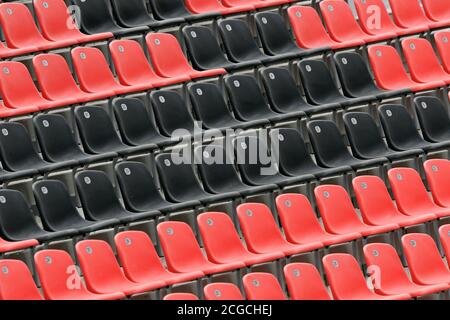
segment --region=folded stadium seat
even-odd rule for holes
[[[125,231],[117,234],[114,239],[121,265],[127,278],[137,283],[144,283],[154,281],[164,281],[168,286],[189,281],[195,280],[204,276],[203,272],[199,271],[195,271],[183,273],[174,273],[167,270],[163,265],[156,251],[152,241],[146,233],[139,231]]]
[[[349,6],[345,1],[339,0],[324,0],[319,3],[323,19],[330,35],[334,40],[341,42],[351,41],[355,39],[365,43],[374,42],[396,38],[397,34],[394,32],[389,32],[382,30],[385,32],[374,34],[369,34],[364,32],[356,20]]]
[[[376,45],[368,47],[368,51],[369,57],[378,87],[388,90],[392,90],[409,89],[415,92],[420,91],[431,90],[440,87],[444,87],[446,86],[445,82],[441,81],[426,83],[418,83],[412,80],[407,74],[400,56],[394,47],[386,45]]]
[[[89,153],[94,154],[98,154],[115,152],[121,155],[127,155],[142,152],[146,154],[147,146],[143,146],[133,147],[125,145],[120,139],[118,134],[114,127],[111,117],[103,107],[95,106],[82,106],[75,109],[75,118],[84,149]]]
[[[244,246],[238,234],[230,217],[226,213],[208,212],[202,214],[197,217],[198,226],[203,242],[205,250],[210,261],[220,264],[223,263],[243,263],[247,266],[251,266],[284,258],[284,253],[280,251],[261,254],[250,253]]]
[[[364,59],[360,54],[353,52],[341,52],[334,55],[334,59],[337,71],[344,94],[349,97],[355,98],[367,96],[380,99],[380,100],[409,93],[411,91],[406,89],[400,90],[385,90],[378,88],[375,84],[372,76]]]
[[[56,240],[60,240],[77,234],[77,230],[73,229],[67,229],[63,231],[55,232],[46,231],[39,226],[35,218],[34,214],[31,210],[23,194],[19,191],[3,189],[4,190],[0,190],[0,213],[0,229],[1,237],[10,241],[22,241],[24,240],[35,239],[41,243]]]
[[[151,66],[142,48],[138,42],[131,40],[115,40],[110,43],[109,46],[116,73],[117,73],[119,79],[123,85],[132,86],[142,86],[148,89],[170,85],[187,81],[188,79],[185,75],[169,78],[163,78],[157,75]]]
[[[0,238],[0,253],[3,254],[9,252],[18,251],[34,247],[40,244],[38,241],[33,239],[21,241],[11,242]]]
[[[334,168],[346,166],[350,166],[354,170],[358,170],[363,168],[383,165],[384,163],[388,162],[388,158],[381,157],[366,159],[356,159],[349,151],[343,140],[342,136],[337,126],[333,121],[323,120],[315,120],[307,123],[307,127],[310,139],[314,152],[316,160],[321,167]]]
[[[351,98],[343,96],[339,90],[337,85],[333,79],[330,71],[325,62],[321,60],[303,60],[298,63],[298,70],[307,100],[312,104],[318,105],[336,103],[334,104],[339,104],[345,107],[350,105],[365,104],[374,98],[365,96],[363,97]]]
[[[74,205],[67,188],[64,183],[58,180],[42,180],[34,183],[32,186],[34,196],[38,210],[41,214],[41,220],[46,229],[52,231],[63,231],[67,229],[76,229],[79,234],[87,234],[102,229],[110,228],[120,223],[118,219],[109,219],[96,222],[86,220],[80,216],[77,209]]]
[[[191,293],[171,293],[173,294],[169,294],[164,297],[163,300],[168,301],[191,301],[189,300],[195,301],[200,299],[195,295]]]
[[[344,114],[343,118],[346,131],[353,154],[362,159],[370,159],[380,157],[385,157],[392,161],[393,161],[408,157],[416,157],[424,153],[422,149],[410,149],[403,151],[395,151],[388,148],[379,128],[374,119],[370,114],[361,112],[351,112]]]
[[[434,36],[434,40],[435,46],[437,50],[439,53],[440,60],[442,64],[442,66],[448,74],[449,72],[450,74],[450,40],[449,42],[450,36],[450,32],[443,30],[445,31],[440,31],[435,33]]]
[[[450,140],[450,119],[446,107],[439,98],[429,96],[429,97],[424,96],[422,97],[418,97],[414,99],[416,113],[422,130],[421,131],[425,139],[432,142],[444,142]]]
[[[436,219],[435,214],[429,214],[426,212],[414,212],[402,214],[394,203],[384,182],[378,176],[361,176],[353,179],[352,183],[359,209],[363,219],[367,224],[376,226],[394,223],[402,227],[406,227],[431,221]]]
[[[368,288],[367,285],[366,280],[356,259],[352,256],[348,254],[329,254],[323,258],[323,264],[326,276],[335,300],[409,300],[411,297],[407,294],[382,296],[377,294]]]
[[[55,163],[50,163],[42,159],[36,151],[31,138],[26,128],[23,124],[16,122],[0,123],[0,156],[2,164],[7,170],[14,172],[25,171],[30,173],[34,172],[45,173],[65,168],[69,168],[77,164],[75,161],[71,160]]]
[[[201,204],[196,200],[184,202],[179,204],[170,202],[163,198],[156,185],[154,177],[143,163],[139,162],[124,161],[119,163],[115,166],[115,170],[125,207],[129,210],[135,212],[142,212],[156,210],[166,213],[170,213],[185,208],[192,208]]]
[[[34,259],[37,271],[45,299],[50,300],[115,300],[124,299],[125,295],[121,292],[115,292],[100,294],[90,292],[85,286],[77,270],[74,262],[67,252],[60,250],[43,250],[36,253]],[[70,276],[70,284],[68,281]]]
[[[154,68],[158,75],[167,78],[175,78],[180,79],[180,77],[185,76],[189,79],[196,79],[206,77],[220,76],[226,73],[226,69],[218,68],[210,69],[203,71],[196,70],[190,65],[175,36],[167,33],[149,33],[146,37],[146,42]]]
[[[324,168],[320,167],[314,162],[302,136],[298,130],[290,128],[281,128],[279,129],[274,129],[270,132],[271,144],[271,149],[272,155],[276,156],[278,160],[278,165],[281,173],[288,176],[293,176],[293,177],[305,175],[305,174],[312,175],[319,179],[328,176],[337,175],[341,175],[352,170],[352,168],[348,166],[342,166],[334,168]]]
[[[448,2],[444,0],[422,0],[423,8],[427,16],[431,20],[443,24],[441,25],[450,26],[450,6]]]
[[[218,12],[223,15],[234,14],[243,12],[252,11],[255,9],[253,5],[249,4],[245,4],[244,1],[241,5],[231,6],[227,6],[223,4],[221,0],[186,0],[185,3],[187,8],[192,12],[198,14],[206,13],[211,12]]]
[[[284,187],[315,180],[315,176],[311,174],[304,174],[300,176],[292,177],[286,176],[280,173],[275,157],[266,157],[269,153],[268,147],[263,140],[252,136],[238,136],[234,141],[234,145],[236,149],[237,161],[237,165],[241,173],[241,177],[246,184],[254,186],[271,185],[275,184],[282,188]]]
[[[425,285],[446,284],[449,288],[450,282],[450,272],[442,258],[438,248],[432,237],[427,234],[412,233],[402,236],[402,242],[403,250],[407,260],[410,273],[413,281],[418,284]]]
[[[408,294],[412,297],[418,297],[441,292],[446,290],[449,288],[449,284],[420,285],[413,283],[409,278],[403,266],[402,262],[395,249],[390,244],[382,243],[373,243],[364,246],[364,255],[368,268],[372,273],[372,275],[375,279],[374,289],[376,293],[383,295],[387,295]]]
[[[150,0],[150,4],[152,8],[152,11],[155,16],[156,17],[161,20],[181,18],[185,19],[187,21],[191,21],[201,19],[212,19],[220,14],[217,11],[213,12],[209,11],[201,14],[194,14],[188,10],[185,4],[185,0]]]
[[[434,28],[439,28],[447,26],[447,21],[443,21],[437,22],[432,20],[427,17],[422,8],[421,3],[417,0],[389,0],[389,2],[394,20],[397,25],[404,28],[415,27],[421,27],[424,32]]]
[[[450,208],[438,206],[432,199],[428,193],[426,188],[419,174],[416,170],[409,168],[394,168],[388,171],[388,176],[392,191],[394,195],[398,208],[404,213],[409,215],[432,214],[439,218],[447,217],[450,216]]]
[[[222,50],[216,37],[211,29],[205,26],[187,25],[182,30],[189,57],[194,67],[200,70],[206,70],[210,69],[223,68],[229,71],[246,68],[249,68],[259,63],[259,61],[238,62],[230,62]]]
[[[324,300],[331,300],[329,293],[323,282],[321,274],[314,265],[306,263],[292,263],[284,266],[284,274],[290,298],[293,300]]]
[[[416,127],[413,119],[407,110],[403,105],[383,105],[377,108],[389,147],[395,150],[403,151],[413,149],[422,149],[427,152],[437,149],[446,149],[449,145],[450,141],[435,143],[425,141],[419,133]]]
[[[156,127],[156,125],[145,106],[143,101],[137,98],[117,98],[112,100],[113,111],[123,140],[127,145],[136,146],[145,145],[150,147],[153,145],[165,146],[177,141],[172,138],[161,135]]]
[[[105,32],[96,34],[88,35],[81,32],[75,22],[70,16],[69,10],[64,0],[33,0],[34,10],[42,33],[48,40],[55,41],[64,41],[68,39],[72,39],[78,43],[94,42],[108,39],[113,37],[113,34],[109,32]]]
[[[444,250],[447,261],[447,264],[450,260],[450,225],[444,225],[439,228],[439,232],[441,244]]]
[[[32,274],[25,263],[19,260],[12,260],[2,259],[0,262],[0,300],[43,300],[39,290],[34,282]]]
[[[297,42],[298,46],[305,49],[318,49],[325,50],[330,48],[335,50],[350,47],[359,46],[364,44],[361,40],[354,39],[344,42],[339,42],[334,40],[330,37],[322,23],[322,21],[316,10],[310,6],[290,6],[287,11],[290,23]]]
[[[323,244],[318,241],[300,245],[288,242],[283,236],[271,211],[266,205],[258,203],[243,203],[236,208],[242,232],[246,241],[247,246],[250,251],[256,253],[264,254],[276,252],[283,252],[285,256],[290,256],[302,253],[310,252],[318,249],[323,248]]]
[[[137,91],[144,91],[148,89],[148,87],[144,85],[125,86],[118,83],[111,71],[104,55],[99,49],[90,47],[77,47],[71,51],[73,66],[77,76],[81,89],[86,92],[93,93],[104,93],[110,96],[125,94]]]
[[[104,99],[110,97],[112,93],[105,92],[95,93],[88,93],[81,90],[76,83],[73,77],[70,69],[65,59],[61,55],[55,54],[41,54],[33,57],[33,66],[43,96],[47,99],[53,101],[62,101],[66,100],[70,97],[72,99],[68,104],[84,103],[91,101]]]
[[[357,232],[352,232],[347,234],[337,235],[331,234],[323,229],[309,201],[306,196],[299,194],[284,194],[276,197],[276,203],[277,209],[286,238],[290,243],[304,244],[317,242],[321,242],[325,246],[330,246],[355,240],[363,236]]]
[[[111,247],[106,242],[98,240],[85,240],[77,243],[75,247],[78,260],[88,289],[94,293],[103,294],[108,294],[117,292],[121,292],[128,296],[152,291],[166,286],[165,282],[153,280],[142,283],[137,283],[130,280],[124,275]]]
[[[450,162],[446,159],[433,159],[425,162],[424,164],[424,168],[430,190],[433,197],[434,202],[438,205],[442,207],[450,207],[450,198],[448,194],[449,183],[450,173]]]
[[[16,3],[0,3],[0,23],[5,39],[9,47],[18,49],[31,47],[35,47],[40,50],[48,50],[70,46],[75,44],[78,42],[73,39],[67,39],[55,41],[50,41],[44,38],[36,26],[33,16],[24,3],[14,2]]]
[[[37,139],[44,159],[49,162],[58,163],[63,163],[69,161],[74,161],[82,165],[107,159],[112,159],[118,155],[115,153],[103,153],[99,155],[89,155],[82,151],[75,139],[71,128],[63,116],[56,114],[40,114],[33,118],[34,127]]]
[[[202,125],[195,121],[188,109],[187,103],[181,95],[176,90],[158,90],[150,93],[150,101],[157,121],[162,134],[169,137],[178,137],[201,134],[203,130],[199,125]]]
[[[245,121],[237,120],[231,112],[223,95],[221,89],[216,83],[190,83],[187,87],[192,107],[195,113],[206,129],[239,128],[259,127],[269,122],[265,119],[256,120],[250,121]]]
[[[114,19],[110,6],[111,4],[106,0],[71,0],[72,4],[76,5],[79,9],[80,21],[81,29],[86,33],[91,35],[100,33],[109,32],[119,37],[136,33],[143,33],[150,29],[146,26],[138,26],[130,28],[125,28],[118,25]]]
[[[273,275],[269,273],[262,273],[257,272],[253,273],[249,273],[242,278],[244,290],[248,300],[287,300],[283,290],[277,278]]]
[[[219,300],[226,301],[236,301],[245,300],[239,288],[235,284],[229,283],[212,283],[204,286],[204,295],[206,300],[219,301]]]
[[[303,111],[306,115],[310,116],[315,113],[326,112],[334,110],[338,106],[335,102],[318,106],[308,104],[304,99],[292,76],[288,70],[284,68],[269,67],[267,68],[262,68],[260,72],[262,82],[264,86],[267,97],[272,108],[276,111],[282,113],[298,113],[300,116]]]
[[[101,221],[113,219],[119,220],[122,223],[127,224],[135,221],[152,219],[160,215],[160,212],[155,210],[137,213],[130,212],[124,208],[117,197],[112,184],[107,175],[103,171],[86,170],[77,173],[75,176],[76,187],[81,201],[85,217],[92,221]]]
[[[248,75],[237,74],[235,75],[227,76],[224,80],[226,89],[235,114],[240,120],[247,121],[252,121],[266,119],[272,122],[277,122],[287,120],[296,120],[304,114],[302,111],[298,111],[291,113],[279,113],[275,112],[270,108],[258,83],[255,77]]]
[[[414,81],[424,83],[440,81],[444,81],[446,84],[450,84],[450,74],[446,73],[444,69],[441,65],[437,57],[431,44],[428,40],[424,39],[409,38],[403,40],[401,44],[406,61],[409,67],[411,77]]]
[[[213,263],[206,259],[199,245],[191,228],[186,224],[182,222],[164,222],[157,225],[158,234],[161,246],[164,252],[165,260],[170,271],[177,273],[200,271],[207,275],[227,272],[245,268],[244,262],[236,262],[220,264]]]
[[[200,182],[194,171],[192,164],[183,162],[181,163],[175,163],[183,160],[181,156],[174,153],[178,151],[172,151],[172,153],[161,153],[156,156],[156,164],[165,194],[169,200],[177,203],[181,203],[191,201],[198,201],[207,204],[223,200],[228,200],[241,197],[239,193],[235,191],[216,195],[205,191],[202,187]]]
[[[216,194],[235,192],[240,193],[243,197],[256,194],[269,193],[278,187],[275,185],[250,186],[242,182],[233,164],[233,155],[227,154],[226,148],[218,145],[211,144],[207,146],[199,146],[194,149],[194,155],[197,166],[205,188],[207,191]]]
[[[0,42],[0,57],[1,59],[5,59],[13,57],[18,56],[37,51],[40,50],[36,47],[30,47],[18,49],[13,48],[9,48],[2,42]]]
[[[238,19],[226,19],[218,22],[218,29],[221,36],[224,47],[230,60],[237,63],[246,62],[250,62],[254,64],[258,64],[271,62],[277,60],[277,57],[267,56],[266,54],[262,53],[255,40],[246,22]]]

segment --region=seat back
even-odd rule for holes
[[[316,267],[312,264],[304,263],[292,263],[284,266],[284,274],[290,297],[293,300],[331,300],[328,292],[323,282],[320,274]]]
[[[113,6],[116,19],[120,22],[121,25],[133,27],[143,22],[147,24],[154,20],[148,12],[147,3],[145,0],[111,0]]]
[[[30,271],[25,263],[19,260],[10,260],[2,259],[0,262],[0,300],[43,300],[37,287],[34,281]]]
[[[445,0],[422,0],[422,2],[423,8],[426,14],[431,20],[438,21],[442,20],[446,21],[448,18],[450,11],[450,7],[449,3]]]
[[[212,283],[204,286],[204,295],[206,300],[218,300],[229,301],[234,300],[236,301],[241,300],[245,300],[241,292],[238,287],[234,284],[230,283]]]
[[[117,27],[117,25],[114,21],[111,8],[109,2],[105,0],[72,0],[74,5],[78,6],[80,13],[80,19],[79,23],[83,31],[89,34],[99,33],[99,31],[104,30],[105,26],[110,28]]]
[[[448,264],[450,261],[450,225],[444,225],[439,228],[439,232],[441,244],[444,250],[447,261]]]
[[[448,74],[450,71],[450,33],[449,31],[439,31],[434,34],[435,45],[438,52],[443,67]]]
[[[424,168],[430,190],[433,196],[434,201],[439,205],[445,207],[450,206],[450,197],[447,191],[450,187],[450,162],[446,159],[434,159],[424,162]]]
[[[286,300],[286,297],[281,286],[279,282],[275,276],[269,273],[251,273],[243,276],[243,284],[246,295],[248,300]]]
[[[191,14],[187,9],[183,0],[149,0],[152,7],[154,15],[161,19],[167,19],[183,17],[190,16]]]
[[[354,4],[359,18],[359,22],[361,27],[366,33],[370,34],[374,34],[386,32],[395,31],[397,28],[391,19],[383,0],[354,0]],[[373,23],[373,18],[375,10],[376,10],[377,23]]]
[[[405,28],[419,26],[424,24],[427,25],[430,21],[426,16],[422,9],[420,4],[418,0],[389,0],[389,2],[394,20],[397,25]]]
[[[422,131],[423,136],[429,141],[438,142],[448,139],[446,137],[450,130],[450,120],[449,115],[445,106],[439,98],[428,96],[414,98],[416,112]]]

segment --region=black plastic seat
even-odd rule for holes
[[[316,159],[319,165],[324,167],[331,168],[345,166],[349,166],[356,170],[367,167],[383,165],[381,164],[388,162],[388,159],[381,157],[368,160],[363,160],[355,158],[349,151],[345,144],[337,126],[333,121],[321,120],[308,122],[307,128]]]
[[[229,59],[235,62],[247,62],[251,61],[257,64],[262,63],[268,63],[275,60],[277,58],[268,56],[261,52],[257,44],[254,39],[248,26],[244,21],[236,19],[226,19],[228,20],[223,20],[218,23],[220,34]]]
[[[437,143],[440,142],[450,141],[450,119],[446,108],[439,98],[428,96],[421,97],[414,98],[416,112],[422,131],[424,138],[429,141]]]
[[[316,105],[335,103],[343,106],[344,107],[352,105],[365,103],[371,99],[366,97],[360,98],[349,98],[342,95],[332,77],[330,71],[324,61],[320,60],[304,60],[299,62],[298,67],[305,94],[309,102]]]
[[[158,27],[165,25],[168,21],[158,21],[154,19],[152,15],[148,11],[147,6],[145,0],[111,0],[113,9],[114,7],[115,16],[120,25],[129,28],[144,26],[153,27],[153,28]],[[170,19],[169,22],[172,24],[183,22],[183,19],[178,18],[176,19]]]
[[[42,243],[54,240],[59,240],[70,237],[78,233],[75,229],[69,229],[57,232],[51,232],[43,230],[38,224],[23,194],[20,191],[3,189],[4,190],[0,190],[0,232],[2,238],[11,241],[20,241],[32,239],[35,239]]]
[[[163,198],[161,193],[157,188],[153,177],[150,172],[143,163],[127,161],[119,163],[115,166],[115,170],[117,178],[121,191],[125,206],[129,210],[135,212],[143,212],[151,210],[157,210],[164,213],[172,212],[181,209],[196,207],[200,205],[200,201],[189,201],[181,203],[172,203]]]
[[[117,197],[112,184],[107,175],[101,171],[88,170],[77,173],[75,176],[75,180],[78,192],[82,205],[85,216],[90,220],[96,221],[100,221],[112,219],[116,219],[123,223],[131,223],[139,220],[152,219],[160,215],[161,213],[155,210],[138,213],[134,213],[127,210],[122,206]]]
[[[431,150],[446,148],[450,143],[450,142],[436,143],[425,141],[419,133],[411,116],[403,105],[397,105],[387,104],[379,107],[378,110],[380,118],[386,137],[388,144],[392,149],[402,151],[413,149],[422,149],[427,152]]]
[[[117,155],[114,153],[105,153],[98,155],[90,155],[83,152],[75,140],[71,129],[63,116],[56,114],[40,114],[33,119],[34,127],[44,160],[57,163],[75,160],[77,163],[82,165],[113,158]]]
[[[37,207],[40,213],[41,219],[44,226],[47,230],[54,231],[64,231],[68,229],[75,229],[80,234],[84,234],[111,227],[120,223],[118,219],[110,219],[98,222],[88,221],[81,217],[76,208],[64,183],[57,180],[45,180],[41,181],[35,182],[32,187]]]
[[[142,33],[148,30],[148,27],[144,26],[129,28],[120,27],[115,21],[110,6],[109,1],[103,0],[72,0],[72,3],[80,9],[80,22],[81,28],[85,33],[92,34],[107,32],[110,32],[117,36],[119,36],[134,33]]]
[[[167,136],[171,137],[173,136],[177,137],[182,136],[193,135],[196,131],[201,132],[201,128],[198,127],[188,109],[185,101],[176,91],[162,90],[154,91],[150,94],[150,98],[156,118],[162,133]]]
[[[342,166],[334,168],[326,168],[320,167],[314,162],[309,153],[303,138],[298,130],[290,128],[272,129],[270,133],[272,154],[277,156],[280,172],[285,175],[294,177],[308,175],[313,175],[318,179],[329,176],[339,175],[352,170],[352,168],[348,166]]]
[[[213,12],[201,14],[193,14],[189,11],[185,5],[183,0],[150,0],[150,6],[151,4],[153,14],[160,20],[183,18],[188,21],[200,19],[204,19],[211,18],[220,14],[219,12]]]
[[[43,160],[35,150],[30,136],[25,126],[19,123],[9,122],[9,123],[0,123],[0,157],[3,165],[7,170],[15,172],[24,171],[32,172],[37,171],[41,173],[57,170],[63,168],[67,168],[77,164],[76,161],[71,160],[55,163],[50,163]]]
[[[133,147],[125,145],[120,139],[110,117],[107,112],[103,107],[91,106],[82,106],[75,109],[75,117],[77,125],[84,148],[85,151],[94,154],[98,154],[116,152],[116,153],[126,155],[143,151],[147,148],[147,146],[139,147]]]
[[[171,139],[160,134],[157,129],[155,124],[142,100],[135,98],[117,98],[112,101],[112,104],[116,120],[123,140],[127,144],[133,146],[140,146],[145,145],[149,146],[154,145],[165,146],[174,142]]]
[[[244,184],[240,178],[235,168],[230,156],[226,154],[226,149],[218,145],[211,144],[207,146],[202,146],[195,148],[194,153],[196,161],[198,164],[199,171],[206,190],[211,193],[218,194],[232,192],[239,192],[243,197],[250,195],[269,191],[277,188],[277,185],[251,186]]]
[[[211,29],[204,26],[187,26],[182,29],[188,53],[195,68],[203,70],[223,68],[229,71],[237,70],[237,69],[250,67],[256,64],[258,61],[243,62],[237,63],[229,61],[225,55]]]
[[[156,156],[156,165],[162,183],[161,183],[166,196],[170,201],[181,203],[189,201],[199,201],[206,204],[237,198],[241,195],[237,192],[225,193],[218,195],[210,194],[203,189],[194,171],[192,164],[181,161],[181,163],[175,163],[173,158],[176,151],[171,152],[173,153],[163,153]]]
[[[224,78],[225,85],[228,93],[229,98],[234,109],[236,116],[243,121],[252,121],[266,119],[271,122],[275,122],[302,117],[304,113],[300,111],[286,114],[278,113],[274,112],[269,106],[256,80],[253,76],[245,75],[232,75]]]
[[[374,82],[367,65],[363,58],[360,54],[353,52],[339,52],[334,55],[334,60],[336,64],[336,68],[341,82],[343,91],[346,96],[354,98],[365,97],[370,97],[373,99],[383,99],[408,93],[411,90],[397,90],[389,91],[378,88]]]
[[[422,154],[424,150],[418,149],[414,149],[406,151],[394,151],[388,148],[376,123],[372,116],[370,114],[358,112],[353,112],[349,113],[346,113],[343,118],[347,134],[353,154],[357,157],[363,159],[369,159],[381,157],[386,157],[391,161],[410,156],[416,156]]]
[[[308,104],[302,96],[292,76],[288,70],[284,68],[270,67],[268,68],[263,68],[260,72],[262,81],[269,101],[272,108],[278,112],[284,113],[299,112],[304,112],[307,116],[321,112],[327,112],[335,109],[339,105],[334,103],[326,105],[317,106]]]

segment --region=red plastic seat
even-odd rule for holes
[[[343,187],[336,185],[321,185],[314,190],[317,203],[324,225],[328,231],[334,234],[346,234],[356,232],[366,236],[389,232],[398,229],[398,225],[394,224],[386,224],[382,226],[370,226],[364,223],[360,220],[349,196],[347,192]]]
[[[0,300],[43,300],[43,299],[39,291],[27,266],[24,262],[17,260],[8,260],[0,260]]]
[[[19,48],[36,47],[40,50],[47,50],[70,46],[75,44],[78,42],[76,41],[68,39],[57,41],[50,41],[44,38],[37,28],[32,15],[26,6],[22,3],[14,2],[16,3],[4,3],[0,4],[0,22],[8,47],[13,48]]]
[[[165,282],[161,281],[154,281],[143,284],[136,283],[126,278],[121,269],[110,246],[106,242],[98,240],[84,240],[76,244],[76,251],[86,284],[89,290],[96,293],[103,293],[122,292],[127,295],[149,292],[165,286]]]
[[[206,300],[227,301],[235,300],[238,301],[245,300],[242,294],[237,286],[233,284],[229,283],[214,283],[204,286],[204,295]]]
[[[226,6],[233,7],[245,5],[251,5],[256,8],[262,8],[272,6],[277,6],[291,2],[293,1],[291,0],[222,0],[222,3],[226,5]]]
[[[422,0],[422,4],[425,12],[428,18],[433,21],[441,23],[444,25],[449,26],[450,24],[450,3],[446,0]]]
[[[70,104],[80,103],[107,98],[113,94],[113,92],[87,93],[81,90],[76,83],[69,68],[65,59],[61,56],[57,54],[41,54],[33,57],[33,65],[43,96],[47,99],[54,101],[61,101],[65,99],[70,99]]]
[[[433,159],[425,162],[424,164],[424,168],[427,179],[427,181],[435,203],[440,206],[450,208],[450,196],[448,191],[450,187],[450,161],[445,159]]]
[[[418,297],[440,292],[445,290],[448,288],[448,284],[428,285],[419,285],[412,282],[408,277],[404,269],[401,261],[395,249],[389,244],[376,243],[366,245],[363,250],[365,259],[368,267],[374,280],[374,289],[377,294],[385,295],[408,294],[413,297]]]
[[[395,48],[387,45],[376,45],[368,48],[369,57],[375,77],[378,86],[386,90],[393,90],[406,89],[408,88],[415,92],[433,89],[446,86],[445,82],[441,81],[425,83],[424,84],[415,82],[416,81],[411,80],[406,72],[399,54],[398,53]]]
[[[323,263],[326,276],[335,300],[406,300],[411,298],[408,294],[383,296],[377,294],[368,288],[365,278],[356,259],[352,256],[348,254],[329,254],[323,258]]]
[[[450,31],[439,31],[434,34],[435,44],[440,56],[442,65],[446,72],[450,74]]]
[[[193,300],[191,301],[199,300],[198,297],[193,294],[189,293],[172,293],[174,294],[169,294],[164,297],[163,300],[172,301],[188,301]]]
[[[44,295],[47,300],[116,300],[125,298],[124,294],[120,292],[104,294],[96,294],[87,290],[83,282],[71,257],[67,252],[59,250],[44,250],[36,253],[34,258],[37,271],[41,284]]]
[[[54,41],[64,41],[69,39],[75,42],[80,43],[92,42],[112,38],[114,34],[108,32],[90,35],[84,34],[79,30],[76,24],[70,16],[68,8],[63,0],[34,0],[34,10],[40,25],[42,34],[49,40]]]
[[[142,48],[138,42],[131,40],[115,40],[109,44],[112,59],[119,79],[123,85],[132,86],[141,86],[146,89],[174,84],[186,81],[186,76],[181,77],[163,78],[156,74],[148,61]]]
[[[254,10],[255,8],[254,6],[249,4],[245,4],[234,6],[228,7],[223,4],[221,0],[186,0],[185,2],[187,7],[191,12],[199,14],[204,13],[214,12],[218,12],[224,15]]]
[[[439,228],[439,232],[440,238],[441,243],[444,250],[447,261],[447,262],[450,266],[450,225],[444,225]]]
[[[436,22],[428,19],[420,5],[419,0],[389,0],[390,5],[395,23],[399,26],[404,28],[415,27],[420,27],[422,32],[428,31],[431,28],[435,28],[445,26],[445,23]]]
[[[326,232],[322,227],[307,197],[301,194],[281,194],[276,200],[277,209],[283,228],[287,240],[292,243],[305,244],[317,242],[321,242],[324,246],[328,246],[351,241],[362,237],[362,234],[356,232],[342,235],[336,235]]]
[[[204,276],[203,272],[199,271],[195,271],[187,273],[174,273],[170,272],[164,268],[151,240],[146,233],[138,231],[128,231],[120,233],[115,236],[115,243],[123,270],[128,279],[138,283],[144,283],[154,281],[164,281],[167,285],[171,285],[191,281],[200,278]]]
[[[164,252],[167,265],[170,271],[182,273],[200,271],[207,275],[226,272],[239,269],[244,268],[245,264],[241,262],[237,262],[222,264],[216,264],[209,261],[204,256],[192,230],[191,229],[188,224],[180,222],[163,222],[157,226],[158,235]]]
[[[314,265],[306,263],[294,263],[284,266],[284,274],[291,300],[331,300],[328,292],[322,280],[320,273]]]
[[[357,39],[363,43],[361,44],[394,38],[398,35],[394,32],[385,32],[376,34],[368,34],[363,31],[355,19],[353,14],[349,6],[345,1],[339,0],[325,0],[320,2],[320,7],[324,21],[331,36],[335,40],[341,42],[349,41]]]
[[[243,276],[243,284],[246,295],[248,300],[287,300],[282,288],[279,282],[275,276],[269,273],[251,273]]]
[[[33,239],[24,241],[14,242],[7,241],[1,238],[0,239],[0,253],[4,253],[8,252],[17,251],[33,247],[39,245],[38,241]]]
[[[174,78],[187,77],[186,81],[190,79],[195,79],[205,77],[211,77],[221,75],[226,73],[225,69],[212,69],[204,71],[198,71],[192,68],[192,67],[187,60],[177,40],[173,35],[164,33],[151,33],[146,36],[146,42],[155,70],[160,76],[168,78]]]
[[[402,244],[405,256],[408,263],[410,273],[414,282],[424,285],[443,284],[450,285],[450,271],[442,259],[436,244],[430,236],[426,234],[407,234],[402,237]]]
[[[278,227],[273,215],[270,210],[266,205],[257,203],[246,203],[238,206],[237,211],[238,216],[242,232],[245,238],[249,250],[255,253],[263,253],[282,252],[287,256],[312,251],[317,249],[323,247],[322,242],[315,242],[302,245],[294,244],[286,241]]]
[[[238,234],[230,217],[224,213],[204,213],[198,216],[197,219],[199,230],[203,240],[204,248],[208,256],[209,260],[215,263],[227,263],[240,262],[244,263],[248,266],[276,260],[284,257],[283,252],[273,252],[265,254],[257,254],[249,252],[244,246]]]
[[[444,69],[441,65],[436,55],[432,46],[428,40],[419,38],[409,38],[402,41],[402,47],[405,58],[410,70],[410,74],[413,80],[418,82],[425,83],[440,81],[444,81],[446,84],[450,84],[450,74],[446,73]]]
[[[436,215],[419,213],[415,215],[408,216],[403,214],[398,210],[389,193],[387,188],[382,179],[376,176],[360,176],[353,179],[353,186],[360,211],[365,222],[371,225],[384,225],[392,223],[397,224],[402,227],[410,226],[427,222],[436,219]]]
[[[408,215],[431,214],[435,215],[438,218],[446,217],[450,215],[450,208],[444,208],[435,204],[429,195],[425,187],[419,174],[416,170],[409,168],[396,168],[389,170],[388,175],[389,181],[398,207],[403,213]]]

